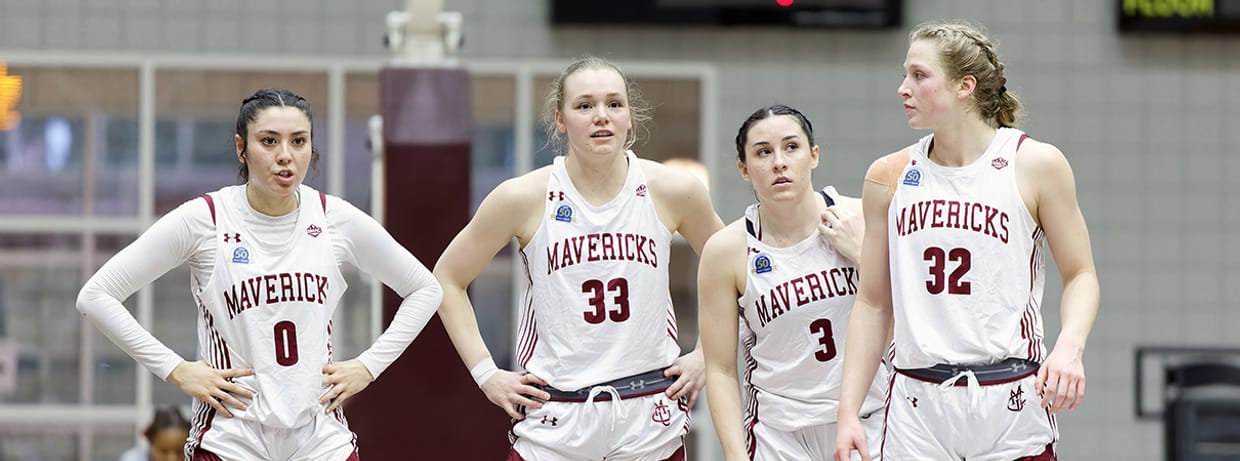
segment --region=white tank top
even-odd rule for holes
[[[1043,231],[1036,225],[1019,192],[1016,180],[1016,150],[1026,135],[1017,129],[1000,128],[983,155],[967,167],[945,167],[927,160],[933,134],[922,138],[909,154],[909,162],[899,177],[888,214],[891,277],[895,323],[895,367],[900,368],[921,368],[939,364],[991,364],[1007,358],[1020,358],[1041,362],[1045,355],[1040,307],[1044,284]]]
[[[254,368],[255,375],[234,380],[256,391],[256,396],[245,411],[229,408],[235,417],[281,428],[299,427],[309,423],[315,414],[325,410],[318,400],[327,387],[321,384],[323,365],[331,361],[330,329],[332,315],[346,288],[346,283],[335,260],[325,216],[326,202],[318,191],[303,185],[298,192],[301,200],[298,221],[291,235],[284,242],[260,242],[245,224],[243,213],[250,213],[245,195],[245,186],[233,186],[208,194],[216,227],[217,251],[213,273],[205,286],[199,286],[197,280],[191,280],[199,309],[198,336],[200,356],[215,368]]]
[[[836,421],[848,321],[857,290],[859,273],[856,264],[836,252],[828,240],[816,233],[791,246],[782,248],[769,246],[761,241],[762,227],[759,218],[759,204],[748,206],[745,214],[748,246],[745,291],[738,300],[742,322],[741,343],[745,352],[746,416],[782,431],[792,431],[807,427]],[[885,395],[886,371],[881,367],[863,405],[861,414],[867,414],[883,406]],[[837,194],[833,187],[826,187],[821,196],[830,205]]]
[[[676,338],[677,324],[669,292],[668,268],[671,233],[659,219],[637,157],[629,151],[627,180],[615,198],[601,206],[590,206],[576,190],[564,166],[565,157],[555,157],[549,177],[543,218],[537,231],[521,251],[526,266],[527,284],[516,349],[519,364],[558,389],[570,391],[671,365],[680,352]]]

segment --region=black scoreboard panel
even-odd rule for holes
[[[1119,29],[1124,32],[1140,32],[1144,31],[1194,33],[1240,33],[1240,0],[1116,0],[1119,14]]]
[[[550,0],[551,20],[554,25],[622,25],[667,26],[697,25],[704,26],[789,26],[831,28],[883,28],[901,26],[903,0]]]

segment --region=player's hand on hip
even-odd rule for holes
[[[820,234],[829,240],[836,251],[853,262],[859,261],[864,231],[864,217],[859,211],[848,207],[832,206],[821,214],[821,221],[818,227]]]
[[[1040,367],[1035,382],[1035,391],[1042,396],[1041,407],[1048,408],[1053,415],[1066,410],[1074,410],[1079,406],[1085,395],[1086,381],[1082,359],[1079,355],[1069,350],[1057,347]]]
[[[852,451],[856,451],[860,454],[862,461],[871,461],[867,444],[865,431],[857,417],[843,417],[837,423],[836,448],[834,459],[837,461],[850,461]]]
[[[548,386],[546,382],[540,378],[530,373],[517,373],[501,369],[492,374],[480,387],[490,401],[504,410],[512,419],[521,420],[525,418],[524,412],[518,410],[518,406],[523,406],[529,408],[541,408],[542,402],[550,399],[550,394],[533,385]]]
[[[167,381],[175,385],[184,393],[209,405],[223,416],[232,417],[229,407],[244,410],[248,407],[236,397],[252,399],[256,392],[229,380],[237,377],[254,375],[254,371],[250,368],[216,369],[210,366],[204,361],[183,361],[167,376]]]
[[[347,361],[330,363],[325,364],[322,369],[323,377],[322,384],[332,386],[320,397],[320,403],[329,404],[324,413],[330,413],[340,406],[345,400],[366,388],[374,379],[368,368],[357,359]]]
[[[687,395],[689,408],[693,406],[706,383],[704,360],[702,350],[698,348],[693,351],[678,358],[664,373],[666,377],[677,376],[676,380],[665,392],[668,398],[676,400]]]

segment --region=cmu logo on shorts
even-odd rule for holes
[[[248,249],[243,246],[239,246],[233,250],[232,257],[232,262],[242,264],[249,264],[249,254]]]
[[[563,222],[573,222],[573,209],[567,204],[561,204],[557,209],[554,216],[555,220]]]
[[[769,256],[760,253],[753,261],[753,272],[756,274],[761,274],[773,271],[773,265]]]
[[[1018,383],[1016,388],[1010,391],[1010,395],[1007,406],[1007,409],[1013,412],[1019,412],[1023,410],[1026,400],[1023,396],[1023,389]]]
[[[918,168],[915,167],[908,170],[903,179],[903,184],[911,186],[919,186],[922,174]]]
[[[652,415],[652,421],[663,425],[664,426],[670,426],[672,416],[671,411],[661,398],[660,400],[656,402]]]

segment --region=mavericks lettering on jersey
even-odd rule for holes
[[[903,236],[928,228],[947,228],[968,230],[981,233],[995,238],[1006,244],[1010,240],[1008,227],[1009,217],[1007,213],[990,205],[974,202],[938,199],[920,201],[901,209],[896,218],[897,235]]]
[[[659,267],[655,240],[643,235],[627,233],[593,233],[584,235],[570,237],[560,242],[555,242],[547,247],[547,274],[583,262],[610,261],[635,261],[655,268]]]
[[[806,274],[784,282],[775,286],[766,294],[760,295],[755,303],[761,326],[765,326],[774,319],[795,308],[823,299],[857,294],[857,270],[853,267],[841,267]]]
[[[325,304],[328,288],[328,278],[322,275],[307,273],[280,273],[252,277],[234,285],[224,292],[224,296],[230,319],[249,309],[263,305],[292,301]]]

